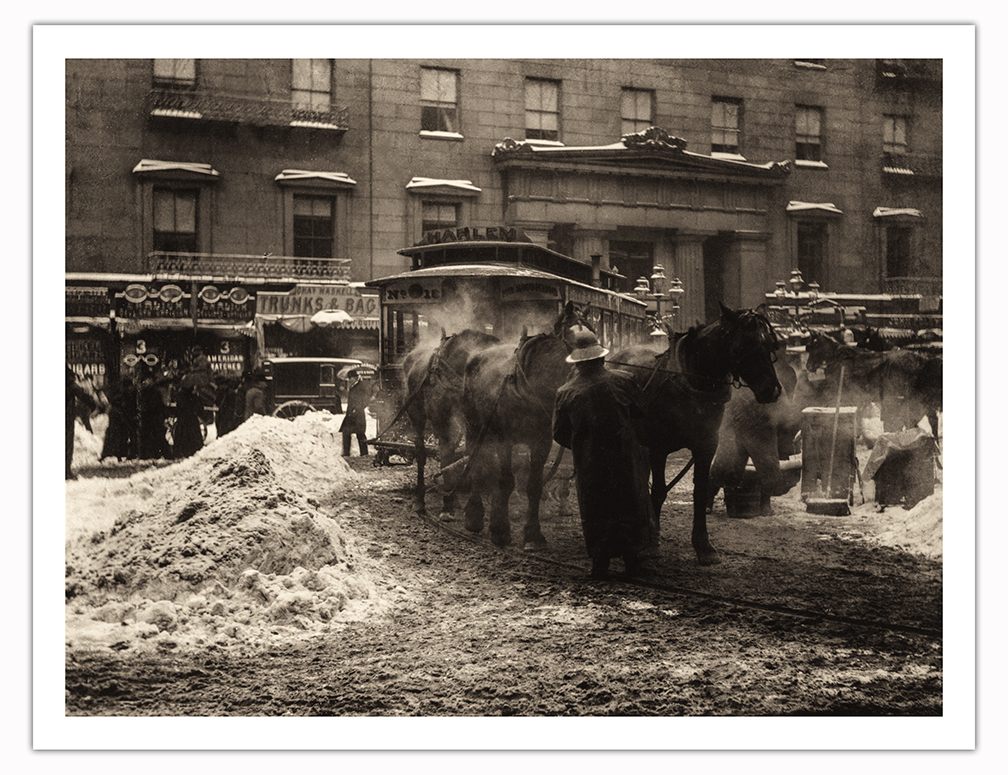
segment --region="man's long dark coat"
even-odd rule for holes
[[[366,419],[365,410],[371,398],[372,393],[370,385],[364,379],[359,379],[349,388],[347,403],[347,413],[339,431],[345,434],[366,434]]]
[[[605,560],[611,557],[635,557],[658,544],[657,526],[649,494],[649,464],[646,448],[642,445],[639,424],[644,418],[640,388],[628,377],[604,369],[593,373],[579,373],[558,390],[553,421],[553,436],[557,443],[572,450],[581,518],[588,555],[594,560]]]

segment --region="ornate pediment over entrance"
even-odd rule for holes
[[[672,136],[661,127],[651,126],[639,132],[623,135],[621,140],[624,146],[631,149],[641,149],[656,148],[680,151],[685,151],[687,144],[686,140]]]
[[[660,127],[652,126],[640,132],[624,135],[619,142],[600,146],[571,146],[523,141],[506,138],[493,148],[492,157],[498,169],[533,169],[589,173],[604,172],[633,175],[679,178],[732,180],[743,183],[772,183],[788,176],[791,169],[791,161],[773,162],[758,164],[743,160],[723,158],[687,151],[687,140],[671,135]]]

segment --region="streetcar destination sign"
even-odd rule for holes
[[[531,242],[527,236],[516,228],[498,227],[489,227],[482,229],[478,228],[461,227],[453,230],[449,229],[424,232],[420,245],[449,243],[456,242],[483,241]]]

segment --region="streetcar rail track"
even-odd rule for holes
[[[816,622],[820,621],[924,637],[939,641],[943,640],[943,632],[939,629],[866,618],[846,616],[820,610],[801,608],[772,603],[765,603],[734,596],[711,593],[675,584],[666,584],[652,577],[638,578],[617,576],[609,578],[609,583],[618,583],[671,595],[697,598],[730,606],[797,618]],[[530,551],[496,546],[483,535],[455,529],[440,519],[424,514],[417,514],[426,522],[440,531],[515,559],[528,560],[577,573],[584,573],[584,567]]]

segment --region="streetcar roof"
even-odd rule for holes
[[[526,237],[524,240],[469,240],[423,243],[403,248],[397,251],[399,254],[410,257],[429,252],[437,252],[470,251],[475,249],[484,250],[491,248],[498,249],[505,249],[515,253],[519,248],[525,251],[530,250],[553,256],[570,263],[590,267],[590,263],[551,249],[533,242]]]
[[[545,280],[575,286],[611,296],[615,296],[645,308],[647,304],[627,294],[589,285],[558,275],[518,265],[480,263],[478,264],[451,264],[414,270],[373,280],[367,281],[366,286],[380,288],[396,281],[413,278],[438,277],[503,277]]]

